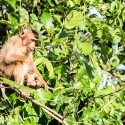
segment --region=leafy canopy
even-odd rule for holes
[[[49,85],[54,89],[47,92],[42,89],[30,90],[34,97],[66,118],[69,125],[78,125],[82,124],[89,125],[95,125],[99,124],[110,125],[112,124],[117,125],[122,125],[125,121],[125,87],[124,83],[125,79],[125,56],[124,52],[125,40],[125,4],[123,0],[66,0],[33,0],[0,0],[0,45],[2,46],[5,39],[17,33],[25,27],[33,27],[39,34],[39,40],[37,44],[37,47],[34,53],[34,60],[39,70]],[[8,93],[7,92],[8,100],[0,99],[0,124],[6,125],[49,125],[51,124],[58,125],[59,123],[35,105],[28,101],[24,101],[20,96],[12,91]]]

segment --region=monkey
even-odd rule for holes
[[[0,50],[0,72],[4,75],[2,76],[6,76],[7,78],[15,80],[16,82],[21,84],[23,86],[25,79],[26,81],[27,86],[34,87],[38,86],[39,87],[44,87],[45,90],[48,90],[48,86],[39,72],[36,67],[33,60],[33,51],[35,48],[35,44],[38,39],[38,33],[34,30],[30,28],[27,28],[23,30],[17,35],[11,36],[3,45],[3,46]]]

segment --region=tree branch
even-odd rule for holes
[[[25,99],[29,100],[33,103],[39,106],[47,113],[52,117],[58,121],[59,122],[65,125],[68,125],[65,118],[53,110],[39,102],[39,101],[33,98],[28,94],[27,93],[24,97],[24,94],[21,92],[26,92],[24,90],[16,87],[12,85],[11,88],[12,89],[21,95],[21,97],[23,97]],[[4,85],[2,84],[9,85],[7,83],[0,81],[0,85]]]

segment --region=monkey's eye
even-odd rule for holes
[[[33,39],[30,40],[33,42],[35,42],[35,40]]]

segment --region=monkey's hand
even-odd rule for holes
[[[43,80],[35,80],[31,82],[29,82],[28,81],[27,86],[35,88],[33,87],[42,87],[47,91],[48,91],[48,87],[47,83]],[[40,83],[40,81],[41,81],[41,82]]]
[[[38,86],[43,87],[47,92],[48,90],[48,84],[43,80],[36,80],[37,87]]]
[[[48,90],[48,84],[44,81],[43,80],[42,85],[47,92]]]

